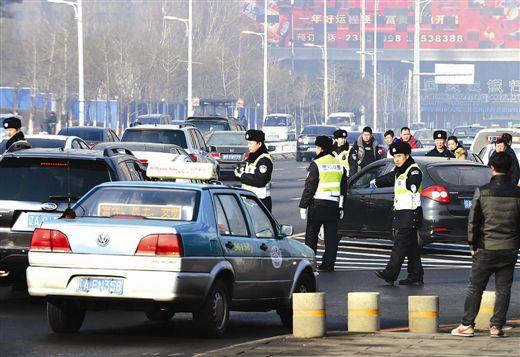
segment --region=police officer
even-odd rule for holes
[[[346,171],[339,160],[332,153],[333,140],[326,136],[318,136],[315,141],[317,155],[309,167],[304,189],[299,205],[301,218],[307,221],[305,244],[317,252],[318,235],[322,225],[324,229],[325,252],[322,259],[322,263],[318,268],[322,271],[333,271],[337,254],[338,238],[337,232],[338,226],[338,220],[343,218],[343,198],[346,193],[347,186],[346,182],[347,176]]]
[[[408,257],[408,278],[399,281],[399,285],[412,285],[419,286],[423,285],[423,271],[420,254],[420,248],[417,241],[417,230],[422,222],[421,194],[422,186],[422,172],[411,156],[411,146],[405,142],[396,142],[389,147],[395,164],[395,171],[391,172],[372,181],[378,187],[389,187],[394,186],[393,237],[394,235],[394,244],[389,262],[384,270],[376,271],[376,276],[393,285],[399,275],[404,259]]]
[[[11,115],[3,120],[3,128],[5,129],[8,139],[5,144],[5,148],[1,152],[8,150],[10,146],[19,141],[25,140],[24,134],[21,130],[22,125],[20,117],[17,115]]]
[[[348,134],[346,130],[339,129],[334,132],[334,142],[332,154],[340,161],[342,165],[345,169],[348,177],[349,173],[349,164],[348,159],[350,151],[350,147],[347,138]]]
[[[273,166],[273,160],[265,145],[265,135],[263,131],[259,130],[248,130],[245,136],[250,154],[246,165],[245,170],[235,169],[235,176],[240,179],[243,188],[251,191],[258,196],[270,212],[272,210],[271,189]]]
[[[431,150],[427,152],[425,156],[436,157],[456,158],[455,156],[446,146],[447,132],[443,130],[438,130],[434,132],[433,137],[435,141],[435,147]]]

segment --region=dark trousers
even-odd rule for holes
[[[408,278],[412,280],[422,280],[423,276],[423,271],[420,253],[421,250],[417,241],[417,231],[413,228],[402,228],[394,231],[394,243],[389,261],[384,272],[389,279],[395,281],[398,277],[405,258],[406,256],[408,260]]]
[[[338,244],[338,234],[337,236],[338,225],[338,221],[320,221],[308,219],[307,223],[305,239],[305,244],[311,248],[317,254],[317,249],[318,237],[322,224],[324,228],[325,251],[322,258],[322,268],[333,270],[337,256]]]
[[[267,197],[261,200],[264,205],[265,205],[269,212],[272,212],[272,200],[270,196]]]
[[[490,250],[478,249],[476,253],[474,254],[469,284],[464,307],[465,313],[462,322],[465,326],[474,325],[474,321],[480,308],[482,294],[486,287],[491,274],[495,274],[495,298],[494,313],[490,321],[491,326],[503,327],[506,321],[506,316],[509,305],[514,272],[518,254],[518,249],[498,250]]]

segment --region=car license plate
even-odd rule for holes
[[[466,200],[465,198],[464,203],[464,208],[467,209],[471,209],[472,205],[472,200]]]
[[[107,294],[122,295],[123,293],[124,279],[116,278],[97,278],[88,277],[84,278],[80,278],[79,284],[78,291],[86,293],[96,293]]]
[[[222,158],[223,160],[236,161],[241,161],[243,156],[240,154],[222,154]]]
[[[34,214],[29,213],[28,215],[27,213],[27,227],[33,229],[39,227],[42,223],[47,222],[53,220],[54,220],[59,217],[55,215]]]

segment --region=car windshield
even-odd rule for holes
[[[433,140],[433,131],[429,130],[418,130],[414,133],[414,137],[419,140]]]
[[[144,129],[129,129],[124,132],[121,142],[142,142],[153,143],[170,144],[174,144],[179,146],[183,148],[187,148],[187,144],[184,132],[181,130],[162,130],[152,129],[148,130]]]
[[[197,129],[203,133],[205,133],[211,131],[228,131],[230,130],[230,126],[227,122],[219,121],[188,121],[187,123],[194,125]]]
[[[208,141],[208,145],[221,146],[247,146],[245,139],[245,132],[230,132],[230,134],[224,133],[215,133],[211,135]]]
[[[281,116],[269,116],[265,118],[264,126],[286,126],[288,125],[287,121],[287,117]]]
[[[475,137],[478,132],[484,128],[480,127],[461,127],[459,128],[455,128],[453,132],[453,135],[459,137]]]
[[[70,128],[66,128],[61,130],[58,134],[59,135],[73,136],[77,136],[88,142],[93,142],[97,141],[99,142],[103,141],[103,131],[101,130],[93,130],[81,128],[76,128],[72,127]]]
[[[65,140],[48,139],[42,138],[26,138],[26,139],[31,145],[31,147],[36,148],[63,148],[65,145]]]
[[[65,196],[70,192],[71,196],[79,198],[94,186],[111,180],[105,163],[101,161],[69,159],[25,158],[4,158],[0,163],[0,186],[10,188],[0,190],[0,200],[34,201],[41,202],[47,202],[50,196]]]
[[[74,208],[78,216],[92,217],[134,216],[152,219],[183,221],[191,221],[195,219],[196,215],[195,211],[198,207],[199,196],[197,191],[191,190],[158,188],[138,187],[101,187],[83,200],[79,202]]]
[[[350,125],[351,121],[351,118],[346,116],[331,116],[333,117],[329,117],[327,121],[330,124],[345,124]]]
[[[473,187],[482,186],[490,182],[492,174],[490,169],[484,166],[464,165],[443,165],[441,166],[435,166],[427,170],[429,171],[439,184],[444,184],[448,186],[469,186]]]
[[[335,127],[327,126],[307,126],[303,129],[302,134],[317,135],[321,135],[332,136],[334,132],[336,129]]]

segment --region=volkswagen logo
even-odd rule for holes
[[[97,245],[99,245],[101,247],[105,247],[109,244],[110,238],[107,234],[102,233],[102,234],[99,235],[97,239]]]
[[[53,211],[57,209],[58,207],[58,205],[54,203],[50,202],[47,202],[42,204],[41,208],[46,211]]]

